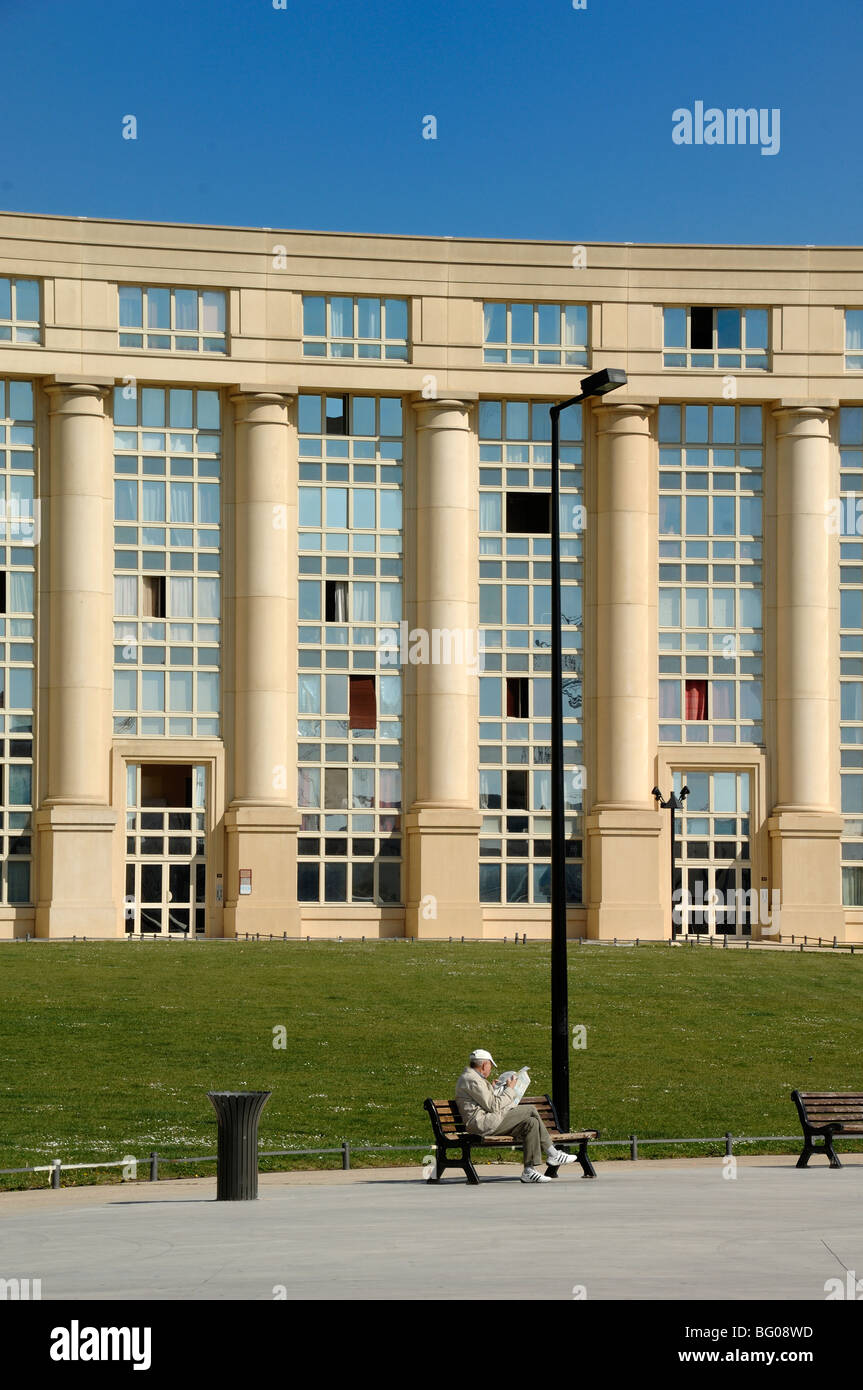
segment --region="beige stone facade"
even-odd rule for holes
[[[572,936],[660,939],[671,931],[669,816],[650,794],[655,784],[668,796],[675,771],[746,774],[749,801],[737,804],[750,889],[779,890],[782,940],[796,933],[863,942],[863,908],[843,899],[843,832],[840,708],[840,537],[827,521],[840,493],[840,411],[863,404],[863,375],[846,353],[846,312],[863,304],[863,249],[589,245],[271,231],[0,214],[0,280],[39,282],[39,341],[0,340],[0,380],[34,383],[35,483],[42,525],[36,553],[35,674],[30,900],[0,904],[0,936],[121,936],[136,919],[129,859],[148,860],[143,841],[130,851],[130,816],[173,803],[169,792],[133,801],[129,768],[195,769],[198,852],[201,916],[183,919],[210,935],[548,936],[550,915],[530,848],[532,892],[518,901],[480,899],[481,839],[505,845],[513,820],[502,805],[480,805],[479,677],[468,660],[403,665],[400,803],[388,832],[400,838],[401,890],[396,900],[298,900],[297,868],[313,819],[298,804],[298,488],[302,472],[297,401],[305,394],[400,398],[403,410],[403,610],[409,629],[477,630],[482,552],[480,406],[484,401],[549,403],[573,396],[586,373],[609,365],[627,370],[627,387],[583,409],[583,641],[581,901],[569,910]],[[219,728],[165,714],[165,733],[124,732],[112,707],[114,553],[113,392],[121,388],[219,392],[221,439]],[[728,715],[726,736],[689,742],[689,721],[660,709],[659,579],[662,562],[659,411],[666,404],[763,407],[762,648],[759,738],[740,738],[741,714]],[[407,303],[407,360],[304,352],[303,296]],[[483,305],[587,306],[587,365],[536,362],[486,360]],[[189,349],[177,308],[166,347],[122,347],[117,286],[224,292],[225,351]],[[695,336],[680,349],[686,365],[665,366],[664,310],[766,310],[768,368],[725,366],[715,338],[712,366],[699,366]],[[695,709],[713,672],[700,681],[679,668],[687,709]],[[153,622],[161,620],[161,589],[142,576]],[[318,838],[322,863],[327,857],[325,823]]]

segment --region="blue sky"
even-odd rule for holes
[[[657,0],[590,0],[580,11],[564,0],[289,0],[277,11],[272,0],[149,0],[123,4],[60,0],[0,0],[2,157],[0,161],[0,209],[143,220],[368,232],[589,241],[847,244],[862,241],[863,199],[859,137],[863,9],[860,0]],[[671,138],[673,110],[712,107],[780,108],[780,152],[763,156],[758,145],[676,145]],[[122,139],[123,116],[137,117],[137,140]],[[423,117],[437,120],[437,140],[422,139]]]

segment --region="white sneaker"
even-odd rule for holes
[[[557,1167],[578,1162],[577,1156],[552,1147],[548,1151],[546,1157],[547,1164]]]
[[[520,1182],[529,1183],[550,1182],[553,1180],[541,1174],[533,1167],[526,1167],[520,1177]]]

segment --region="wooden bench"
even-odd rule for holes
[[[796,1166],[800,1168],[806,1167],[812,1154],[821,1153],[827,1155],[831,1169],[843,1167],[833,1148],[833,1138],[837,1135],[863,1135],[863,1093],[805,1093],[795,1090],[790,1094],[797,1108],[805,1139],[804,1147]],[[823,1137],[823,1147],[816,1147],[813,1142],[814,1137]]]
[[[491,1149],[522,1146],[512,1135],[476,1135],[467,1131],[455,1100],[441,1100],[425,1099],[424,1106],[430,1117],[435,1139],[436,1155],[435,1169],[431,1181],[438,1182],[447,1167],[463,1169],[469,1184],[478,1184],[480,1180],[471,1158],[471,1148]],[[601,1135],[598,1130],[561,1131],[553,1102],[549,1095],[522,1098],[521,1105],[534,1105],[557,1147],[578,1143],[577,1160],[581,1167],[585,1178],[595,1178],[596,1174],[587,1152],[588,1143]],[[548,1177],[558,1177],[558,1168],[549,1164],[546,1170]],[[448,1151],[456,1148],[460,1150],[460,1158],[451,1158]]]

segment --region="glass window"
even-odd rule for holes
[[[484,359],[486,363],[521,366],[541,366],[588,365],[588,324],[587,305],[576,305],[486,302],[483,307]]]
[[[118,291],[119,348],[226,354],[226,295],[224,291],[119,285]]]

